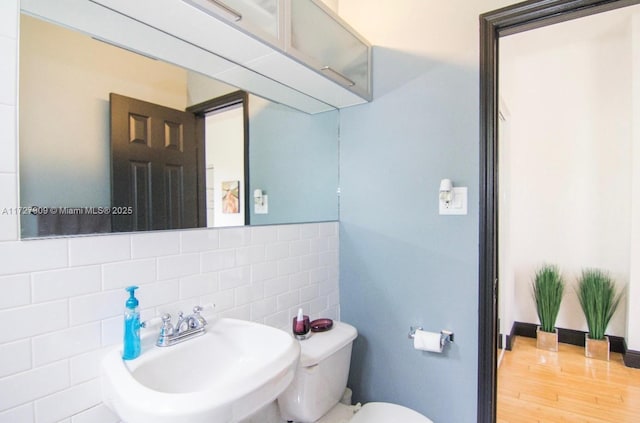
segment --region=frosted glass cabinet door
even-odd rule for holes
[[[365,99],[371,100],[370,79],[370,45],[343,21],[332,13],[318,0],[288,0],[289,18],[287,22],[287,53],[297,58]]]
[[[281,17],[283,13],[283,0],[182,0],[187,3],[191,4],[209,14],[232,24],[264,41],[283,49],[284,44],[282,35],[283,31],[283,25]]]

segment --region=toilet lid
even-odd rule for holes
[[[411,409],[396,404],[379,402],[372,402],[364,405],[354,416],[348,423],[396,423],[400,422],[405,423],[433,423],[432,421],[421,414]]]

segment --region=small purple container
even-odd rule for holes
[[[333,320],[332,320],[328,318],[322,318],[314,320],[310,324],[312,333],[313,332],[322,332],[330,330],[333,326]]]
[[[311,327],[310,323],[310,319],[308,315],[304,315],[302,321],[298,321],[297,316],[293,318],[292,325],[292,331],[296,338],[300,340],[306,339],[310,331]]]

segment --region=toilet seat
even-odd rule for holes
[[[400,422],[405,423],[434,423],[423,415],[409,408],[395,404],[380,402],[371,402],[365,404],[354,416],[348,423],[396,423]]]

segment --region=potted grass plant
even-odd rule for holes
[[[585,357],[609,360],[609,340],[605,333],[607,327],[620,302],[622,294],[621,292],[617,292],[615,283],[607,272],[597,269],[584,269],[578,283],[577,292],[580,304],[586,319],[588,327],[588,332],[585,339]]]
[[[532,285],[533,296],[536,304],[536,309],[540,324],[537,329],[536,337],[537,341],[537,348],[550,351],[558,351],[558,334],[555,325],[563,296],[565,284],[563,279],[557,266],[551,265],[545,265],[537,270]]]

